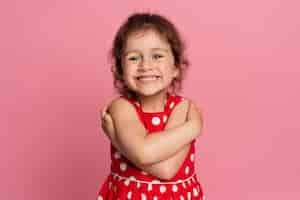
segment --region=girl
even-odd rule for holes
[[[137,13],[130,16],[127,20],[119,29],[113,42],[112,55],[113,64],[112,69],[114,76],[114,84],[121,95],[102,109],[102,128],[111,141],[111,172],[107,177],[98,194],[98,200],[121,200],[126,199],[141,200],[182,200],[186,199],[201,200],[205,199],[202,188],[196,174],[194,165],[195,157],[195,140],[200,135],[202,127],[202,117],[195,105],[191,101],[176,94],[177,90],[181,88],[181,83],[185,69],[189,65],[184,55],[183,43],[178,32],[172,23],[164,17],[156,14],[142,13]]]

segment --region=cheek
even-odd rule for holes
[[[173,66],[168,66],[164,68],[164,73],[166,77],[173,78],[174,74],[175,76],[176,68]]]
[[[128,63],[123,65],[124,72],[125,74],[125,72],[129,75],[133,74],[136,70],[137,69],[137,65],[132,63]]]
[[[171,71],[165,71],[164,74],[163,78],[163,82],[166,84],[171,84],[171,83],[173,79],[171,72],[172,73]]]
[[[135,76],[133,72],[128,70],[126,70],[125,72],[124,70],[123,79],[124,82],[127,86],[130,85],[134,84],[135,80]]]

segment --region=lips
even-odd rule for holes
[[[159,78],[160,78],[160,76],[154,75],[141,75],[143,76],[139,76],[138,75],[137,80],[155,80]]]

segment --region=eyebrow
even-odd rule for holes
[[[151,51],[156,51],[157,50],[162,51],[169,52],[169,50],[164,48],[151,48]],[[129,50],[131,51],[124,52],[124,54],[122,55],[126,56],[130,53],[137,52],[139,52],[139,50]]]

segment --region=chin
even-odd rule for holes
[[[157,94],[163,92],[163,89],[159,90],[158,89],[152,90],[148,89],[150,90],[139,90],[135,91],[137,94],[145,96],[152,96]]]

